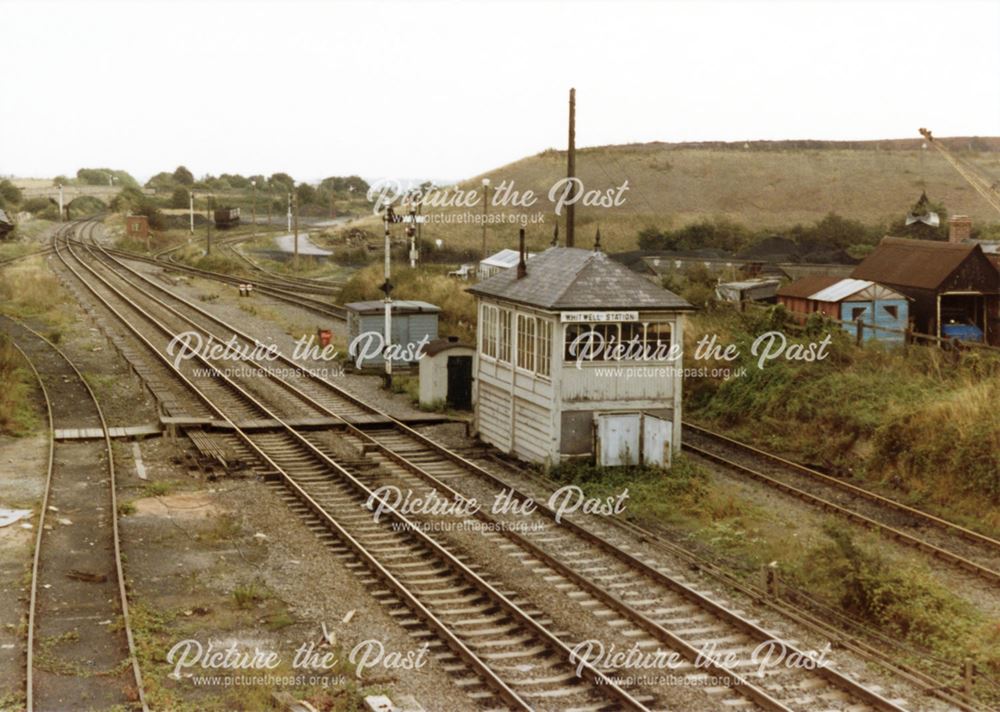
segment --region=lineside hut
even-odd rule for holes
[[[835,320],[841,321],[845,330],[853,332],[855,327],[851,325],[859,319],[866,325],[872,325],[877,328],[864,328],[862,336],[866,340],[874,339],[885,342],[903,342],[909,325],[909,301],[906,296],[890,288],[871,281],[848,278],[835,280],[828,284],[825,278],[802,278],[778,289],[778,301],[791,311],[800,314],[819,312]]]
[[[679,451],[681,440],[681,410],[683,315],[694,308],[683,299],[621,265],[602,252],[568,247],[551,247],[528,262],[522,255],[516,269],[505,270],[467,290],[477,297],[478,322],[477,337],[475,427],[481,439],[525,461],[555,465],[572,458],[592,458],[604,466],[634,463],[669,464],[671,453]],[[581,349],[592,356],[602,340],[606,346],[631,345],[658,358],[615,360],[606,348],[591,359],[581,354]],[[678,358],[669,362],[665,358],[673,346]]]
[[[1000,345],[1000,271],[986,256],[978,244],[933,241],[886,237],[855,269],[851,277],[877,282],[889,286],[913,300],[910,310],[917,332],[943,338],[952,337],[983,340],[992,345]]]

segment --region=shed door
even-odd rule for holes
[[[598,416],[598,461],[601,466],[619,466],[633,464],[638,461],[640,452],[640,435],[641,417],[637,412],[627,414],[604,414]]]
[[[472,381],[472,356],[450,356],[447,360],[447,393],[446,400],[449,406],[459,409],[471,409]]]
[[[644,464],[669,468],[671,464],[672,422],[649,414],[643,414],[643,460]]]

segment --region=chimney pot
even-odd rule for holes
[[[949,243],[961,243],[971,237],[972,222],[970,218],[964,215],[954,215],[949,220],[949,232],[948,239]]]

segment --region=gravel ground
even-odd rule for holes
[[[38,513],[43,492],[48,455],[48,437],[40,434],[19,438],[0,436],[0,507],[15,509],[30,509],[35,511],[29,519],[16,522],[0,529],[0,709],[15,708],[14,700],[23,700],[25,640],[22,625],[26,625],[31,563]]]

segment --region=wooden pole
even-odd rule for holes
[[[567,164],[567,177],[571,179],[575,178],[575,88],[571,88],[569,99],[569,118]],[[574,206],[571,204],[566,207],[566,247],[575,247],[574,218]],[[569,197],[574,197],[575,191],[572,185],[568,188],[572,191]]]

